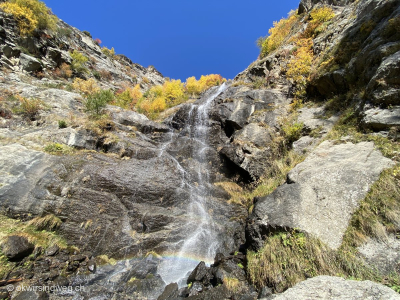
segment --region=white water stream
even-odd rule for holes
[[[177,282],[180,287],[185,286],[188,273],[194,269],[200,261],[204,261],[209,264],[212,263],[219,244],[216,231],[214,227],[214,223],[208,211],[208,201],[210,197],[210,192],[208,188],[209,178],[209,170],[204,166],[208,166],[207,159],[207,153],[209,133],[209,120],[208,113],[211,106],[216,97],[226,90],[226,84],[222,84],[217,91],[208,97],[202,104],[198,105],[193,104],[189,114],[188,120],[194,120],[193,124],[186,124],[190,137],[195,140],[198,147],[194,146],[192,153],[192,159],[202,163],[196,164],[197,183],[186,183],[189,188],[190,195],[189,204],[187,208],[187,234],[184,240],[177,243],[177,249],[171,249],[171,257],[165,257],[158,268],[158,272],[166,283]]]

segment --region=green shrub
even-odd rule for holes
[[[58,123],[59,128],[62,129],[63,128],[67,128],[67,124],[65,120],[59,120]]]
[[[86,111],[94,115],[99,116],[108,103],[110,103],[114,98],[114,94],[112,91],[108,90],[101,90],[101,91],[91,94],[88,95],[86,100],[85,103]]]
[[[92,38],[92,36],[90,32],[84,30],[83,32],[82,30],[82,33],[91,38]]]
[[[44,151],[54,155],[67,154],[71,153],[72,149],[69,147],[65,145],[58,143],[50,143],[44,147]]]
[[[89,60],[89,58],[79,52],[74,50],[75,51],[71,53],[72,60],[71,67],[75,72],[80,73],[89,73],[88,69],[85,67],[85,63]]]

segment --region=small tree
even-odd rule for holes
[[[93,115],[98,116],[102,113],[107,104],[114,100],[114,93],[110,90],[101,90],[101,91],[91,94],[88,95],[85,102],[86,111]]]

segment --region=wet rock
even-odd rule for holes
[[[390,288],[381,284],[368,281],[345,280],[344,278],[325,276],[318,276],[299,283],[282,294],[276,295],[271,299],[278,300],[290,300],[295,299],[299,300],[312,299],[340,300],[351,299],[380,299],[391,300],[400,299],[400,295]]]
[[[178,291],[178,287],[177,283],[171,283],[165,287],[164,292],[156,299],[159,300],[175,300],[179,295]]]
[[[205,277],[208,277],[209,270],[208,266],[207,268],[205,264],[202,260],[202,262],[200,262],[189,276],[187,280],[187,283],[190,283],[196,281],[203,281],[204,279],[207,280]],[[209,283],[209,278],[208,281]]]
[[[259,249],[263,243],[263,236],[268,233],[269,228],[278,227],[298,228],[316,236],[332,248],[337,249],[342,242],[342,238],[352,214],[357,208],[360,200],[364,199],[370,187],[379,177],[381,171],[393,165],[392,161],[382,156],[380,152],[374,150],[374,144],[370,142],[364,142],[356,144],[349,143],[337,145],[330,141],[325,141],[318,146],[306,159],[289,172],[287,183],[279,187],[270,195],[261,199],[256,203],[248,224],[246,231],[247,240],[252,248]]]
[[[6,240],[3,242],[2,247],[2,252],[8,259],[12,261],[19,260],[29,255],[33,252],[34,248],[34,245],[29,242],[27,238],[20,236],[8,236]]]
[[[28,72],[36,72],[41,71],[43,67],[41,62],[37,59],[31,56],[21,53],[20,56],[20,62],[22,69]]]

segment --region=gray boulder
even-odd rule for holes
[[[16,296],[12,298],[15,300],[47,300],[49,299],[49,295],[44,292],[40,291],[24,291],[20,293]]]
[[[21,236],[13,235],[14,236],[9,236],[2,245],[2,251],[5,256],[10,260],[12,261],[21,259],[31,254],[34,249],[34,245],[29,242],[27,238]]]
[[[290,300],[294,299],[299,300],[313,299],[336,300],[346,300],[350,299],[355,300],[391,300],[400,299],[400,295],[388,287],[371,281],[363,281],[345,280],[344,278],[327,276],[318,276],[299,283],[282,294],[263,299],[273,300]]]
[[[400,125],[400,106],[395,106],[387,109],[383,109],[376,107],[371,107],[373,108],[367,106],[363,112],[363,116],[362,123],[364,127],[371,129],[380,131],[381,130],[385,130],[389,129],[394,126],[399,127]]]
[[[336,145],[331,141],[324,141],[308,156],[306,160],[295,167],[288,175],[287,183],[279,187],[270,195],[261,199],[256,203],[247,228],[247,239],[252,247],[256,249],[261,248],[263,241],[263,236],[269,232],[270,228],[279,227],[297,228],[311,234],[320,239],[333,249],[337,249],[340,245],[352,214],[357,208],[360,202],[366,195],[371,186],[379,177],[381,171],[393,165],[392,161],[382,156],[381,152],[374,150],[373,142],[363,142],[356,144],[348,143]]]
[[[364,244],[358,248],[359,251],[364,258],[367,263],[377,269],[383,274],[389,275],[390,274],[399,271],[400,257],[400,241],[394,236],[389,236],[384,240],[370,239]]]
[[[41,71],[43,67],[41,62],[37,59],[31,56],[21,53],[20,58],[20,62],[22,69],[28,72],[34,72]]]

